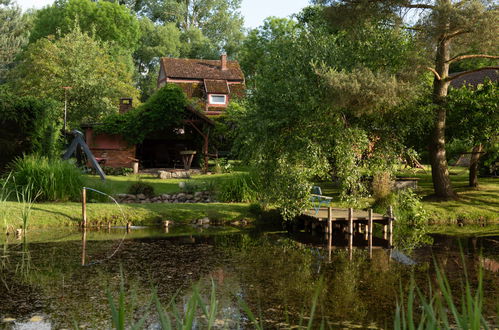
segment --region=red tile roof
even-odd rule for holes
[[[221,61],[219,60],[182,59],[174,58],[161,58],[161,62],[167,78],[199,79],[237,80],[242,81],[244,80],[244,76],[238,62],[236,61],[227,61],[227,70],[221,70]]]
[[[229,88],[226,80],[213,80],[205,79],[204,82],[205,89],[207,94],[229,94]]]

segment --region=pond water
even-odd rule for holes
[[[116,297],[122,277],[125,284],[128,317],[137,319],[146,316],[146,328],[158,328],[156,311],[151,303],[151,296],[154,290],[164,306],[175,296],[180,309],[184,308],[193,285],[197,284],[202,295],[208,296],[214,282],[218,304],[220,326],[251,328],[238,300],[243,300],[267,328],[291,328],[302,322],[307,323],[314,295],[318,294],[316,317],[319,322],[323,320],[333,328],[391,328],[396,304],[401,288],[407,288],[412,276],[424,291],[434,282],[435,274],[434,261],[441,265],[458,296],[465,268],[474,284],[480,264],[484,269],[485,311],[491,325],[495,324],[496,310],[499,299],[499,236],[457,238],[440,235],[435,236],[433,245],[416,249],[410,252],[374,246],[371,252],[365,248],[344,248],[348,243],[340,233],[333,238],[332,245],[322,237],[301,233],[291,236],[284,232],[258,229],[239,230],[231,227],[196,228],[189,226],[174,226],[169,229],[151,228],[135,228],[128,234],[124,228],[81,232],[73,229],[29,232],[25,239],[17,240],[10,236],[0,238],[0,328],[17,329],[110,328],[112,316],[108,296],[109,292]],[[363,240],[357,236],[352,245]]]

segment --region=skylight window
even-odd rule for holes
[[[209,102],[210,104],[219,105],[225,105],[227,100],[227,95],[219,94],[210,94],[209,97]]]

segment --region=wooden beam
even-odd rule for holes
[[[348,211],[348,222],[349,226],[348,233],[351,235],[353,235],[353,208],[349,208]]]

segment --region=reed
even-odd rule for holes
[[[10,197],[11,191],[9,188],[9,182],[11,179],[11,175],[9,172],[9,175],[4,179],[0,181],[0,219],[3,223],[4,224],[5,232],[8,233],[10,229],[13,229],[11,225],[7,222],[8,216],[7,208],[6,203]]]
[[[58,159],[51,159],[36,155],[25,155],[24,157],[16,159],[11,165],[12,171],[12,175],[15,180],[15,184],[20,187],[29,188],[32,196],[39,193],[38,201],[78,201],[80,197],[80,192],[83,182],[81,171],[71,162]]]
[[[36,200],[40,195],[40,191],[35,192],[31,183],[24,186],[17,186],[15,191],[18,202],[20,206],[20,210],[19,217],[22,223],[22,227],[23,235],[26,233],[31,215],[32,207]]]
[[[415,285],[412,279],[406,301],[402,293],[401,296],[401,303],[397,303],[394,322],[394,329],[398,330],[413,329],[468,329],[473,330],[486,329],[490,328],[484,316],[483,309],[484,296],[483,291],[483,275],[481,267],[479,270],[477,288],[473,291],[465,266],[464,269],[464,282],[462,286],[462,293],[460,299],[460,307],[455,302],[455,294],[452,290],[448,280],[442,270],[436,264],[436,279],[437,285],[436,290],[432,290],[431,283],[429,296],[425,296],[419,288]],[[419,305],[422,308],[414,308]]]

